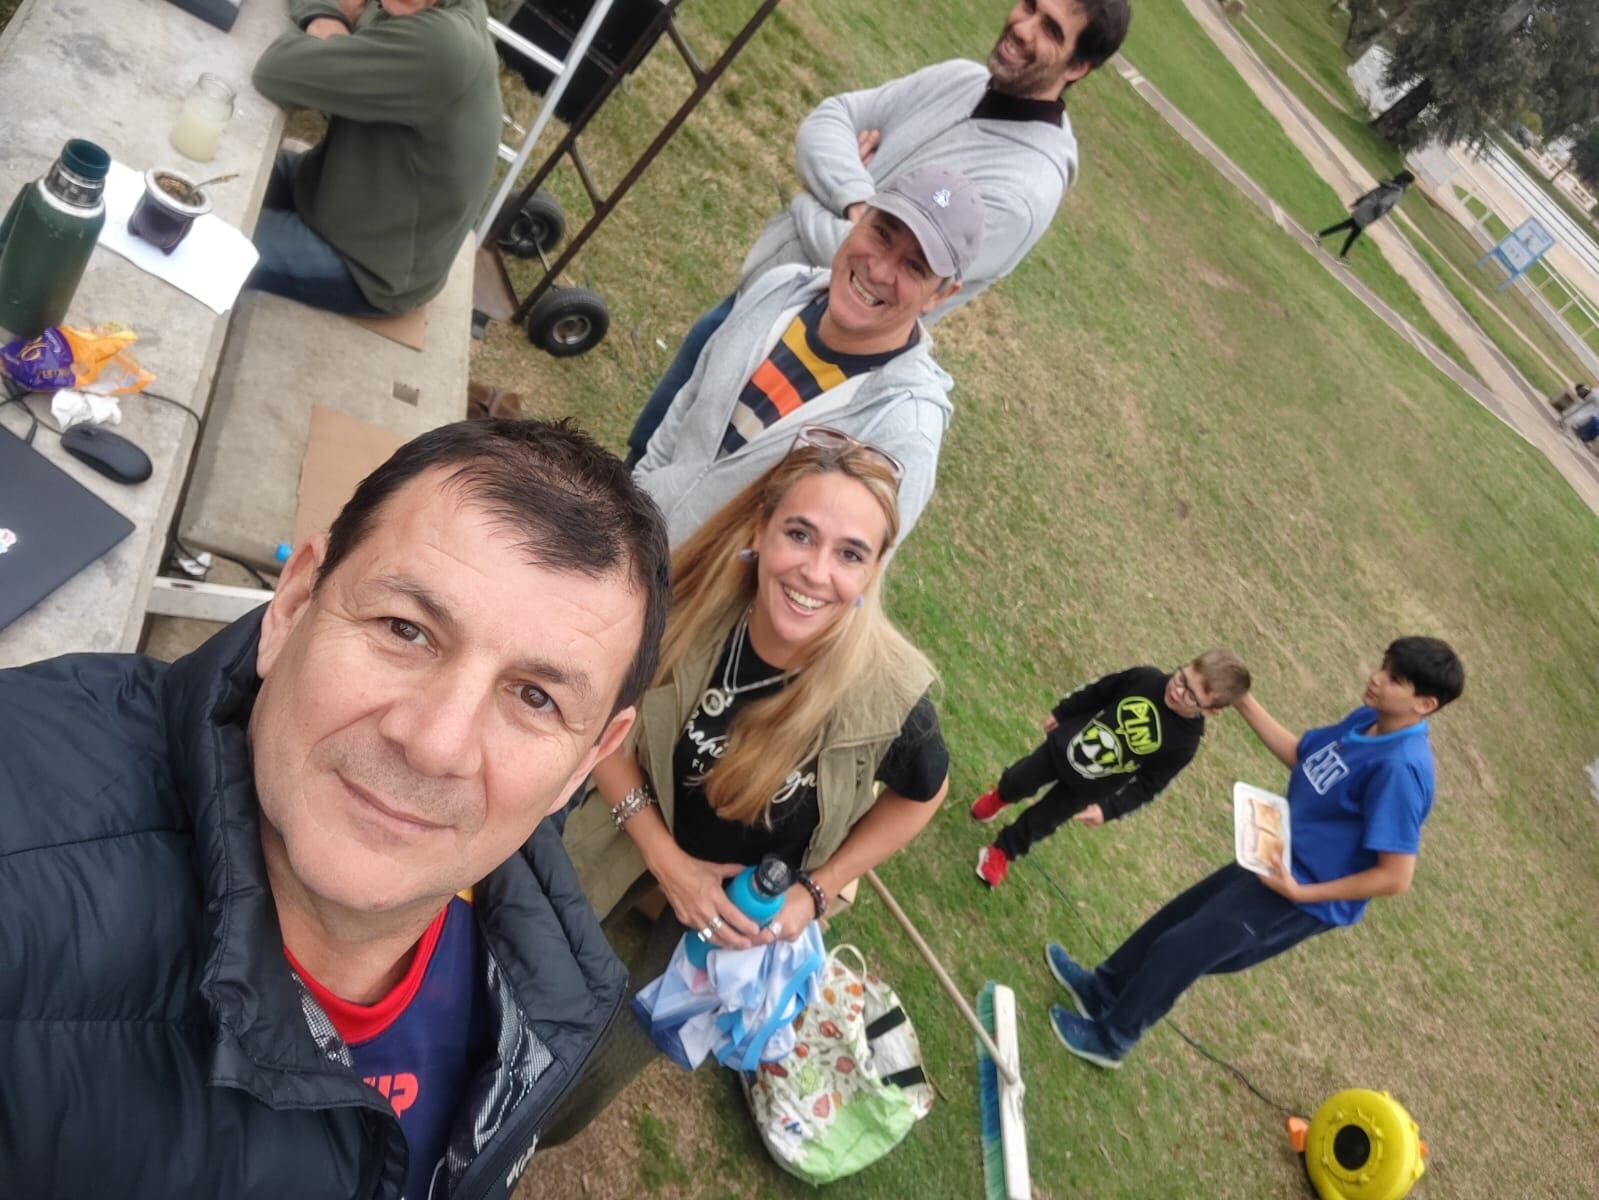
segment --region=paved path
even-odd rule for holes
[[[1291,69],[1295,72],[1334,109],[1358,119],[1364,119],[1361,114],[1351,109],[1346,100],[1332,94],[1316,79],[1286,50],[1269,36],[1267,32],[1246,13],[1241,17],[1254,31],[1258,37],[1273,49]]]
[[[1477,377],[1462,369],[1328,253],[1271,198],[1127,60],[1119,55],[1115,64],[1122,75],[1190,143],[1310,253],[1315,254],[1333,276],[1421,352],[1436,367],[1547,458],[1593,511],[1599,512],[1599,463],[1559,428],[1550,409],[1397,230],[1383,222],[1365,232],[1418,295],[1429,312],[1468,357]],[[1279,81],[1209,0],[1184,0],[1191,14],[1322,178],[1342,196],[1352,199],[1374,183],[1359,163]]]

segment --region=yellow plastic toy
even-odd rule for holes
[[[1408,1111],[1385,1092],[1357,1088],[1341,1091],[1324,1102],[1308,1122],[1293,1116],[1286,1121],[1292,1146],[1304,1156],[1307,1174],[1321,1200],[1402,1200],[1424,1172],[1428,1149]]]

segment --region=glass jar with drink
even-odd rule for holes
[[[209,162],[214,158],[221,133],[233,114],[235,94],[231,86],[212,73],[202,73],[186,96],[179,117],[170,134],[171,145],[185,156],[197,162]]]

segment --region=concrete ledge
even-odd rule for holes
[[[272,568],[275,546],[292,535],[312,405],[319,403],[410,437],[465,416],[469,361],[473,248],[468,242],[455,259],[445,290],[430,303],[424,351],[404,347],[339,317],[273,295],[247,291],[236,306],[218,372],[216,389],[178,525],[185,544],[236,557],[259,567]]]

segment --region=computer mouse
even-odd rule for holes
[[[110,479],[125,484],[141,483],[152,475],[152,461],[138,446],[120,435],[100,426],[82,423],[70,428],[61,435],[62,448]]]

